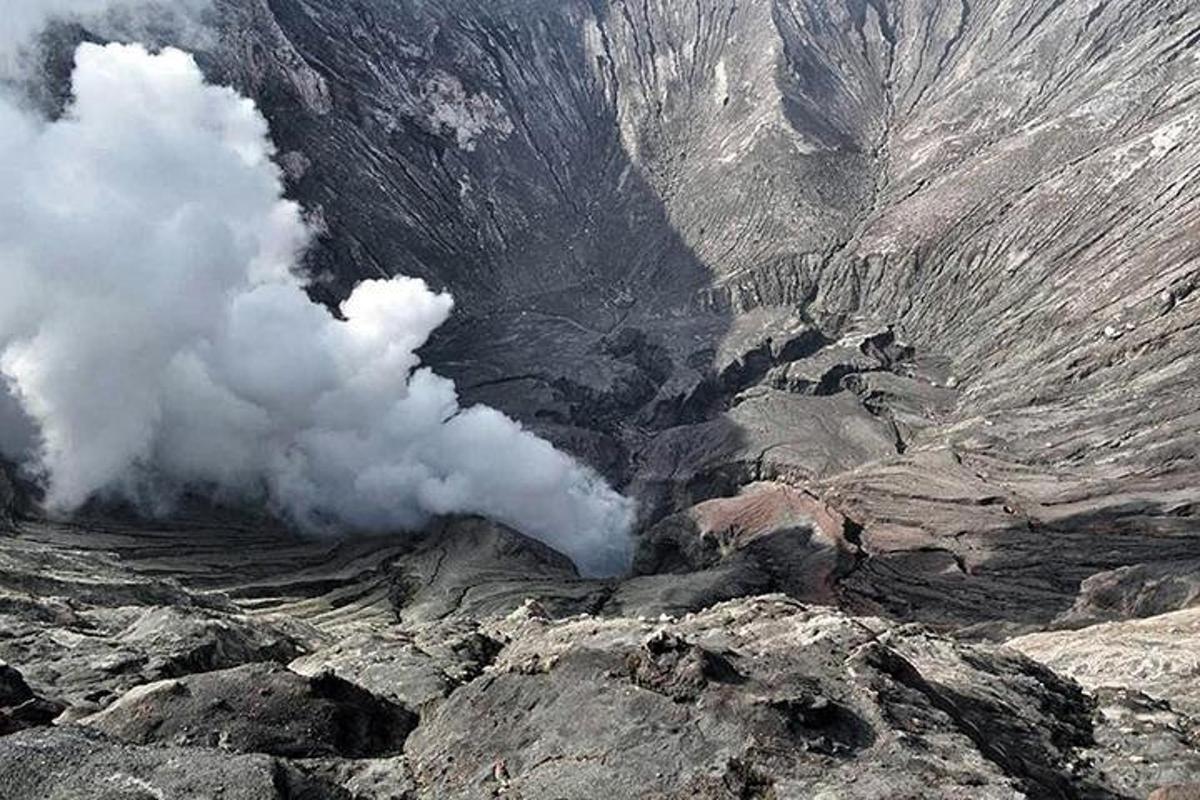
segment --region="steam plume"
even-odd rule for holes
[[[152,54],[139,45],[84,45],[77,50],[72,103],[63,119],[45,122],[0,95],[0,317],[0,370],[12,395],[38,431],[37,462],[46,475],[49,504],[68,510],[97,494],[116,493],[135,498],[164,497],[188,485],[235,496],[260,491],[301,526],[383,530],[421,526],[431,515],[475,512],[506,523],[567,553],[586,574],[612,573],[626,566],[631,505],[590,471],[492,408],[459,408],[453,383],[420,366],[415,352],[452,311],[452,299],[409,277],[363,282],[342,306],[340,319],[309,300],[294,272],[309,235],[298,206],[284,199],[266,123],[252,103],[229,89],[207,85],[191,57],[175,49]],[[0,441],[19,439],[20,420],[0,401]]]

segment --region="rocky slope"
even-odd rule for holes
[[[252,95],[270,119],[289,186],[323,234],[309,261],[318,298],[338,299],[360,278],[404,272],[454,291],[460,311],[425,354],[468,398],[498,406],[597,467],[640,502],[639,548],[632,575],[617,581],[582,581],[563,557],[482,520],[449,520],[419,535],[355,541],[299,541],[271,522],[209,510],[153,525],[109,513],[48,521],[0,480],[0,660],[0,722],[0,797],[894,797],[1142,798],[1158,787],[1200,781],[1193,650],[1200,552],[1197,385],[1200,12],[1188,0],[560,0],[214,0],[197,56],[210,76]],[[61,80],[69,42],[102,32],[59,29],[47,65]]]
[[[696,610],[636,615],[621,608],[647,592],[639,578],[607,583],[580,580],[560,557],[501,527],[459,519],[423,539],[342,543],[298,542],[285,532],[183,524],[154,527],[27,523],[5,543],[0,595],[4,627],[0,658],[20,667],[3,670],[0,797],[357,798],[599,797],[828,798],[930,797],[1139,798],[1165,783],[1200,778],[1196,723],[1159,698],[1105,689],[1094,696],[1011,648],[955,641],[920,627],[803,604],[779,593],[720,602],[685,598],[687,580],[671,584],[671,601]]]
[[[211,74],[252,94],[271,118],[292,190],[327,233],[311,263],[323,296],[336,297],[362,277],[403,272],[453,290],[460,313],[427,354],[472,399],[497,404],[586,458],[639,496],[646,524],[756,480],[781,478],[812,493],[861,527],[862,563],[838,584],[851,607],[957,626],[1002,620],[1041,625],[1073,606],[1080,581],[1101,571],[1196,557],[1195,507],[1198,394],[1193,389],[1196,306],[1196,164],[1197,13],[1190,3],[910,0],[631,2],[348,2],[344,0],[220,0],[211,18],[221,35],[202,57]]]

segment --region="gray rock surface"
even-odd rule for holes
[[[338,786],[305,776],[298,769],[277,759],[259,755],[234,755],[210,749],[142,747],[120,744],[76,727],[25,731],[0,739],[0,797],[4,800],[28,800],[35,797],[50,800],[142,800],[162,797],[174,800],[210,800],[217,797],[232,800],[351,800],[351,795]]]
[[[306,651],[288,667],[253,650],[221,650],[241,667],[188,660],[186,670],[168,679],[143,667],[63,671],[73,642],[98,663],[122,662],[130,637],[65,637],[51,620],[28,637],[44,644],[21,651],[27,679],[8,681],[20,696],[62,697],[68,707],[51,730],[0,737],[0,774],[19,796],[89,797],[86,787],[101,786],[114,797],[136,797],[135,788],[173,798],[205,797],[203,786],[236,784],[244,796],[273,797],[261,776],[280,776],[282,797],[439,798],[488,796],[565,797],[786,797],[1143,797],[1162,782],[1200,779],[1191,707],[1164,701],[1179,685],[1146,683],[1148,695],[1091,698],[1079,686],[1007,648],[956,641],[916,625],[848,615],[829,606],[805,606],[781,594],[721,601],[729,593],[779,588],[828,598],[831,574],[857,552],[844,519],[808,495],[776,482],[752,486],[736,498],[711,500],[655,529],[666,539],[695,536],[688,563],[618,582],[581,581],[561,558],[513,532],[474,519],[450,520],[428,536],[342,543],[296,540],[284,530],[205,529],[211,549],[205,557],[185,552],[196,527],[107,530],[22,522],[19,549],[9,551],[11,572],[45,570],[44,549],[69,552],[81,561],[108,552],[107,570],[122,570],[130,587],[169,567],[175,593],[203,604],[205,620],[264,631],[293,631],[292,645]],[[134,609],[130,616],[154,618],[155,642],[190,641],[193,618],[178,608]],[[81,619],[103,619],[109,595],[64,579],[59,604]]]
[[[292,662],[288,667],[297,673],[313,676],[329,672],[415,710],[444,698],[457,687],[480,674],[483,667],[490,663],[501,644],[480,631],[478,622],[460,618],[437,623],[407,627],[403,630],[386,629],[376,632],[353,634]]]
[[[374,696],[359,687],[328,674],[307,678],[276,664],[251,664],[240,667],[142,685],[128,692],[98,714],[79,720],[81,724],[134,744],[164,743],[215,747],[236,752],[255,752],[292,757],[339,756],[357,758],[397,754],[417,719],[402,707]]]
[[[0,662],[0,735],[8,734],[22,729],[49,724],[60,714],[64,707],[59,703],[37,696],[27,683],[19,671],[8,665]]]
[[[1194,780],[1200,761],[1197,751],[1200,733],[1196,720],[1175,710],[1170,703],[1152,698],[1137,690],[1123,689],[1104,689],[1096,692],[1097,706],[1096,746],[1089,754],[1117,791],[1128,796],[1142,797],[1146,787],[1176,787],[1175,792],[1188,785],[1195,786]],[[1150,800],[1160,796],[1150,793]]]
[[[1200,561],[1180,561],[1171,563],[1149,565],[1139,564],[1093,575],[1082,582],[1079,594],[1073,606],[1056,620],[1056,624],[1065,627],[1080,627],[1104,621],[1152,617],[1200,604]]]
[[[493,666],[426,717],[405,748],[419,782],[438,798],[476,797],[481,784],[523,797],[736,797],[740,796],[877,798],[886,796],[1009,797],[1108,796],[1077,751],[1093,740],[1089,704],[1077,687],[1013,653],[955,644],[914,628],[903,628],[875,619],[853,619],[772,596],[723,604],[670,624],[581,617],[554,624],[532,618],[503,623],[512,639]]]
[[[1012,646],[1070,676],[1085,686],[1093,688],[1110,687],[1134,689],[1171,702],[1174,707],[1193,715],[1200,715],[1200,687],[1194,679],[1200,670],[1200,607],[1183,610],[1145,619],[1103,623],[1074,631],[1055,631],[1030,634],[1010,640]]]
[[[483,520],[447,520],[409,536],[352,541],[299,541],[270,521],[210,509],[157,525],[105,510],[72,522],[43,519],[0,479],[0,651],[36,697],[66,706],[58,727],[0,737],[0,797],[197,797],[218,784],[231,797],[454,797],[941,798],[1129,798],[1186,796],[1199,779],[1194,696],[1200,393],[1196,376],[1200,114],[1199,10],[1191,0],[697,0],[215,0],[198,58],[209,75],[252,96],[269,118],[290,195],[305,204],[320,235],[308,263],[316,299],[333,302],[364,277],[408,273],[454,292],[459,313],[426,347],[426,360],[457,381],[465,401],[496,405],[599,469],[640,502],[638,574],[616,581],[583,581],[563,557]],[[73,724],[88,717],[137,742],[155,739],[130,708],[144,701],[147,719],[212,721],[258,742],[265,712],[247,710],[247,674],[302,687],[327,672],[421,715],[403,750],[354,760],[310,742],[282,757],[115,741]],[[46,105],[60,108],[70,42],[97,33],[66,27],[48,39]],[[166,679],[230,706],[207,710],[145,685]],[[1003,639],[1064,677],[1005,648],[965,640]]]

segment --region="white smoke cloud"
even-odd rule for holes
[[[48,477],[48,503],[67,510],[103,492],[157,498],[186,485],[237,497],[260,488],[278,508],[303,526],[385,530],[421,526],[432,514],[477,513],[514,527],[568,554],[586,574],[616,573],[628,564],[632,506],[593,473],[492,408],[459,408],[453,383],[420,366],[415,352],[452,311],[452,299],[409,277],[363,282],[341,308],[342,320],[309,301],[293,270],[309,237],[299,207],[284,199],[266,123],[251,101],[226,88],[207,85],[190,55],[174,49],[152,54],[139,45],[83,45],[77,50],[73,103],[60,121],[41,121],[0,95],[0,320],[0,374],[40,432],[39,465]]]
[[[210,7],[210,0],[5,0],[0,25],[0,79],[12,78],[28,71],[22,63],[22,56],[28,56],[37,36],[50,20],[79,23],[110,39],[127,41],[148,35],[152,30],[171,30],[174,42],[197,46],[208,40],[208,32],[199,20]]]
[[[119,4],[110,0],[6,0],[4,11],[4,21],[0,29],[0,54],[10,56],[32,41],[50,19],[70,21],[92,18],[107,12],[110,8]],[[139,0],[124,0],[124,4],[131,4]]]

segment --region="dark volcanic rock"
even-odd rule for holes
[[[305,776],[298,770],[278,760],[260,755],[232,755],[220,751],[197,748],[138,747],[117,743],[96,734],[72,727],[22,732],[0,739],[0,797],[4,800],[30,800],[37,797],[58,800],[143,800],[162,797],[174,800],[211,800],[218,797],[228,800],[351,800],[351,795],[340,788]]]
[[[0,735],[11,733],[25,728],[47,725],[65,709],[62,704],[38,697],[28,685],[19,671],[6,664],[0,663]]]
[[[459,311],[423,353],[472,402],[490,402],[594,465],[640,502],[639,575],[613,582],[581,580],[564,557],[485,520],[446,520],[410,537],[357,542],[302,542],[269,525],[228,522],[152,527],[92,519],[81,526],[24,519],[0,539],[0,656],[20,669],[35,696],[64,697],[74,719],[145,683],[171,677],[195,696],[138,688],[97,719],[139,742],[225,730],[236,747],[318,755],[308,767],[338,784],[432,800],[500,795],[525,798],[1142,798],[1163,784],[1200,781],[1196,756],[1200,446],[1196,333],[1200,318],[1199,7],[1191,0],[697,0],[454,0],[214,0],[198,58],[208,74],[251,95],[270,120],[289,194],[305,206],[319,235],[309,260],[315,298],[335,302],[362,278],[407,273],[454,292]],[[219,784],[233,797],[335,796],[276,758],[121,744],[66,728],[0,738],[0,791],[14,797],[199,796]],[[421,706],[422,723],[405,743],[364,749],[389,756],[350,764],[333,713],[347,704],[312,687],[326,669],[387,699],[348,702],[357,715],[391,700]],[[1066,678],[998,646],[963,644],[881,616],[1009,642]],[[774,591],[841,606],[859,615],[739,597]],[[272,702],[231,674],[285,683]],[[290,661],[310,679],[267,665],[186,677],[260,661]],[[64,26],[59,45],[99,34]],[[311,730],[287,715],[316,704]],[[48,59],[60,87],[66,59]]]
[[[1094,575],[1083,581],[1074,606],[1055,621],[1062,627],[1079,627],[1105,621],[1150,617],[1182,609],[1200,603],[1200,560],[1170,564],[1136,565]]]
[[[34,693],[17,670],[6,664],[0,663],[0,706],[11,708],[34,698]]]
[[[734,600],[693,615],[685,612],[766,583],[823,575],[848,523],[812,498],[783,485],[768,485],[699,506],[676,535],[729,531],[727,551],[695,550],[687,572],[661,572],[614,583],[578,580],[562,558],[503,528],[474,520],[449,521],[435,537],[399,545],[387,539],[349,549],[264,535],[236,550],[224,545],[219,575],[177,567],[183,583],[204,582],[255,611],[204,609],[207,619],[315,628],[294,673],[270,662],[195,674],[135,688],[86,721],[116,738],[100,739],[64,727],[33,740],[27,731],[0,740],[0,777],[11,776],[16,797],[85,797],[85,774],[119,798],[133,786],[170,797],[209,797],[204,788],[237,782],[248,797],[274,797],[259,776],[274,775],[272,786],[317,787],[315,797],[444,799],[498,793],[529,798],[644,797],[939,797],[1141,797],[1158,786],[1156,774],[1182,781],[1200,778],[1188,717],[1155,699],[1093,702],[1076,685],[1002,648],[956,643],[920,628],[813,607],[780,596]],[[753,575],[737,562],[757,546],[803,535],[815,544],[813,572],[780,570],[802,548],[763,559]],[[90,659],[127,647],[120,639],[65,629],[33,636],[86,644]],[[88,672],[87,685],[105,701],[140,675],[137,671]],[[1176,665],[1156,686],[1185,695],[1187,639],[1179,639]],[[163,562],[132,549],[105,567],[134,575]],[[80,557],[94,546],[142,541],[145,534],[108,532],[100,540],[70,539]],[[97,610],[77,601],[46,619],[91,618]],[[1175,652],[1168,622],[1151,652]],[[1108,646],[1133,658],[1138,649],[1119,635]],[[260,755],[231,757],[229,749],[287,754],[287,762]],[[47,686],[59,655],[56,662],[31,662]],[[420,708],[421,721],[405,740],[416,719],[395,702]],[[414,594],[396,588],[396,575],[409,575]],[[48,535],[35,526],[22,529],[33,540]],[[1104,652],[1092,643],[1066,653]],[[1127,667],[1110,657],[1114,676]]]
[[[602,600],[604,583],[580,579],[569,559],[557,552],[501,525],[478,518],[450,520],[434,526],[416,550],[390,568],[390,599],[398,617],[408,623],[436,621],[453,615],[479,618],[513,611],[531,596],[561,614],[589,608]]]
[[[80,723],[134,744],[164,743],[219,748],[236,752],[256,752],[289,757],[341,756],[357,758],[397,754],[417,720],[409,711],[328,673],[307,678],[276,664],[256,664],[136,687],[100,713]]]
[[[857,546],[847,539],[847,521],[813,497],[783,484],[761,483],[746,486],[737,497],[710,500],[660,522],[641,535],[634,563],[635,574],[693,573],[723,565],[760,576],[760,581],[803,601],[831,603],[835,600],[837,579],[851,568],[857,556]]]
[[[15,521],[17,510],[17,494],[15,486],[10,478],[5,464],[0,461],[0,529],[11,528]]]
[[[303,652],[297,641],[282,628],[232,613],[173,607],[86,609],[74,613],[71,602],[58,607],[53,599],[5,604],[0,596],[0,618],[11,620],[8,639],[0,639],[0,654],[23,666],[28,678],[36,683],[53,686],[65,699],[87,703],[102,702],[139,683],[254,662],[291,659]]]
[[[798,395],[760,386],[737,397],[731,410],[712,421],[667,429],[658,434],[639,455],[639,468],[631,492],[640,501],[642,515],[653,520],[665,510],[683,508],[707,499],[735,493],[740,485],[761,480],[785,480],[800,483],[837,474],[863,464],[896,454],[895,435],[886,423],[869,413],[849,391],[828,397]]]
[[[483,789],[528,798],[675,797],[694,794],[704,797],[759,796],[829,798],[942,797],[1012,798],[1020,790],[1033,797],[1111,797],[1079,751],[1092,743],[1091,704],[1077,687],[1014,653],[952,643],[916,628],[899,628],[879,620],[857,620],[772,597],[731,602],[671,624],[585,618],[552,624],[534,619],[505,623],[512,642],[486,674],[457,691],[425,719],[405,747],[416,777],[431,798],[474,798]]]
[[[501,648],[500,643],[481,632],[479,622],[458,618],[447,621],[390,630],[352,634],[333,644],[294,661],[289,666],[293,671],[310,676],[331,672],[381,696],[415,709],[448,696],[455,688],[480,674]]]
[[[1124,689],[1103,689],[1096,692],[1096,746],[1090,754],[1115,790],[1122,794],[1139,798],[1145,796],[1147,789],[1173,783],[1193,781],[1200,770],[1200,722],[1177,711],[1167,701],[1150,697],[1136,690]]]

